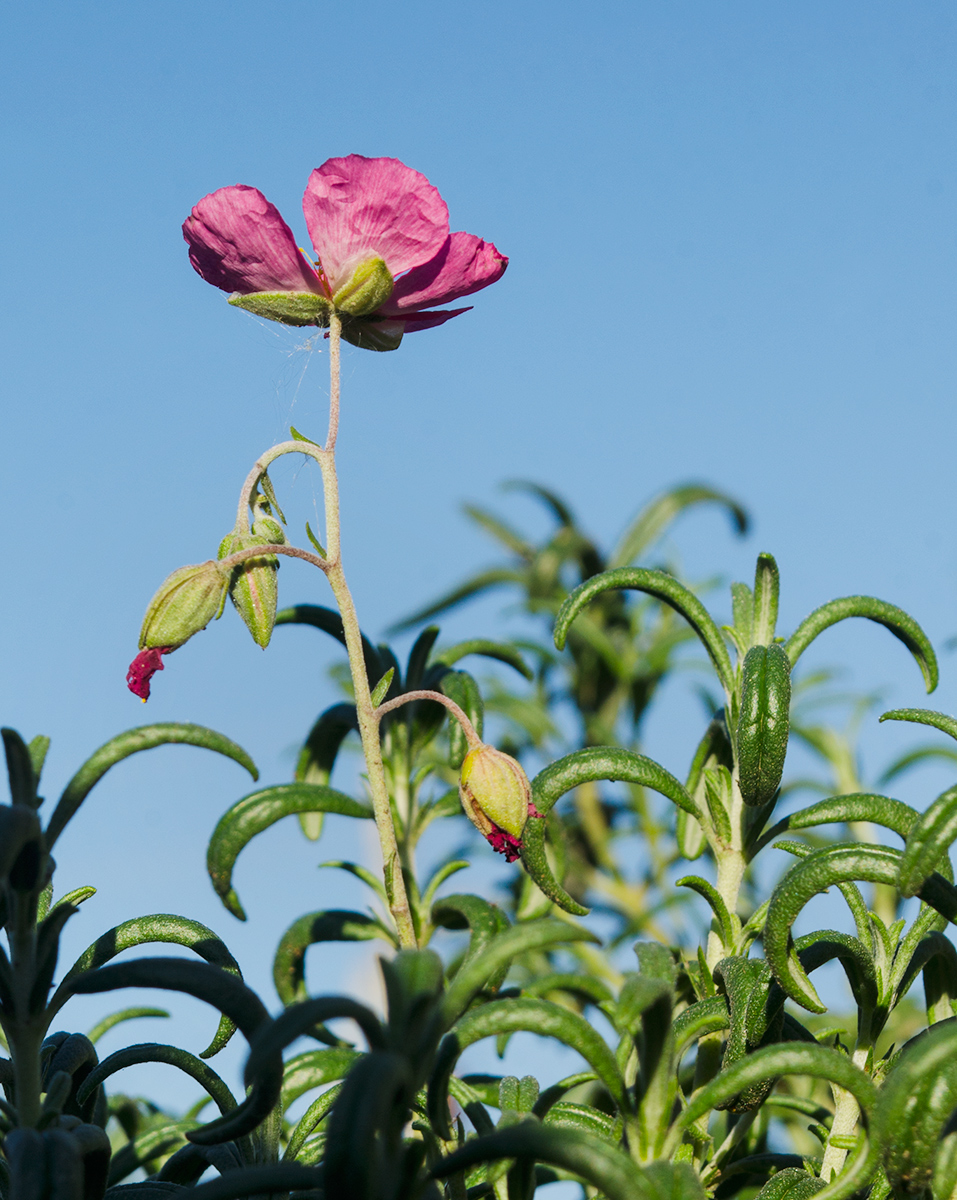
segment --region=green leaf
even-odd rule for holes
[[[291,1005],[275,1019],[260,1028],[252,1041],[244,1075],[247,1085],[263,1071],[268,1069],[269,1065],[283,1049],[302,1036],[314,1036],[315,1029],[326,1021],[342,1017],[351,1019],[359,1026],[371,1049],[382,1049],[385,1044],[385,1033],[379,1021],[369,1008],[348,997],[329,995]]]
[[[177,944],[192,950],[207,962],[232,974],[241,979],[241,972],[237,962],[221,939],[208,927],[199,922],[172,914],[153,914],[124,922],[105,933],[83,952],[64,977],[50,1002],[49,1009],[51,1013],[58,1011],[69,997],[73,981],[82,973],[101,967],[117,955],[135,946],[153,943]],[[228,1043],[235,1030],[234,1024],[224,1016],[211,1043],[201,1054],[202,1059],[212,1057]]]
[[[954,1015],[954,1003],[957,999],[957,950],[949,939],[940,932],[932,931],[920,939],[894,988],[894,999],[902,998],[909,989],[918,972],[923,970],[926,1003],[929,1025]]]
[[[538,773],[532,781],[533,801],[540,812],[548,813],[560,797],[575,787],[598,780],[623,781],[648,787],[662,795],[692,815],[697,816],[697,809],[687,791],[678,780],[652,759],[632,751],[620,748],[598,746],[576,751],[554,762]]]
[[[365,941],[378,938],[398,949],[398,939],[376,919],[358,912],[343,910],[326,910],[306,914],[295,921],[285,932],[280,940],[273,963],[273,977],[277,993],[285,1006],[306,999],[305,974],[305,954],[309,946],[322,942],[343,941]]]
[[[475,996],[502,967],[519,955],[573,941],[599,942],[598,938],[589,931],[554,918],[546,918],[515,925],[497,934],[473,957],[460,968],[444,997],[442,1011],[446,1026],[452,1025],[465,1010]]]
[[[839,960],[845,971],[855,1002],[860,1010],[859,1019],[863,1024],[878,1004],[880,985],[872,952],[856,937],[831,930],[821,930],[798,938],[794,944],[795,951],[806,975],[835,958]]]
[[[424,687],[423,680],[431,651],[439,634],[439,626],[431,625],[422,631],[417,638],[410,651],[407,663],[405,679],[405,690],[415,690]]]
[[[130,1020],[142,1018],[170,1018],[170,1012],[160,1008],[144,1006],[134,1006],[113,1013],[104,1018],[90,1029],[86,1035],[91,1042],[95,1044],[104,1034],[117,1025]]]
[[[355,705],[347,703],[338,703],[320,714],[310,731],[298,757],[294,778],[299,782],[311,784],[327,785],[343,742],[350,732],[358,732],[358,719]]]
[[[294,1191],[307,1196],[321,1193],[324,1173],[319,1169],[295,1163],[277,1163],[268,1165],[244,1166],[242,1170],[229,1172],[217,1179],[191,1187],[189,1191],[189,1200],[242,1200],[246,1197]],[[157,1195],[142,1193],[142,1200],[158,1200]],[[139,1187],[156,1187],[150,1180],[145,1185],[133,1185]]]
[[[362,1055],[357,1051],[347,1047],[335,1047],[319,1050],[307,1051],[288,1060],[285,1065],[282,1098],[283,1110],[287,1109],[296,1099],[313,1089],[342,1079]]]
[[[715,915],[716,929],[725,948],[730,952],[735,945],[740,929],[740,920],[736,917],[732,917],[723,898],[714,886],[698,876],[686,876],[674,882],[676,887],[688,887],[707,901]]]
[[[241,921],[247,917],[232,884],[232,873],[239,854],[252,838],[285,816],[308,812],[336,813],[355,818],[372,818],[372,809],[327,786],[311,783],[294,783],[274,786],[248,795],[237,802],[220,819],[211,837],[207,853],[207,868],[214,887],[226,907]]]
[[[470,929],[469,947],[462,965],[471,961],[492,942],[496,935],[510,928],[508,917],[501,909],[477,896],[466,894],[453,894],[443,898],[434,904],[431,913],[431,920],[434,925],[448,929]],[[488,990],[496,990],[504,978],[510,964],[507,959],[484,985]]]
[[[769,553],[760,553],[757,560],[753,597],[754,611],[753,637],[755,645],[770,646],[774,640],[778,613],[779,581],[779,572],[775,559]]]
[[[339,1083],[328,1089],[309,1106],[290,1135],[284,1155],[284,1160],[292,1161],[299,1157],[307,1138],[311,1136],[330,1111],[342,1090],[342,1084]]]
[[[484,722],[484,705],[477,682],[468,672],[450,670],[441,678],[440,691],[447,697],[462,708],[480,738],[483,734]],[[467,740],[459,722],[449,713],[449,762],[453,769],[458,770],[461,766],[468,751]]]
[[[622,1151],[608,1144],[605,1139],[583,1131],[567,1128],[552,1128],[531,1120],[499,1130],[486,1137],[473,1139],[434,1166],[432,1172],[437,1178],[445,1178],[478,1163],[502,1159],[525,1158],[555,1166],[589,1183],[608,1200],[703,1200],[704,1191],[691,1168],[686,1165],[657,1164],[643,1171]]]
[[[533,680],[534,674],[515,645],[479,638],[472,638],[455,644],[438,652],[435,660],[451,666],[466,656],[474,654],[502,662],[511,666],[526,679]]]
[[[957,750],[947,746],[923,745],[911,749],[896,757],[892,762],[881,774],[877,781],[880,786],[891,782],[914,766],[929,761],[937,760],[945,762],[949,765],[957,764]]]
[[[471,1010],[460,1018],[441,1043],[429,1083],[428,1110],[434,1129],[447,1131],[448,1111],[446,1100],[448,1081],[461,1054],[470,1046],[487,1037],[524,1031],[554,1038],[578,1052],[592,1068],[608,1089],[618,1105],[627,1110],[630,1106],[622,1076],[614,1054],[599,1034],[584,1018],[562,1006],[534,998],[523,997],[490,1002]]]
[[[769,804],[774,798],[780,785],[788,744],[790,696],[790,665],[787,655],[779,645],[755,645],[748,651],[743,663],[740,713],[737,725],[737,758],[741,796],[746,804],[754,808]]]
[[[237,1108],[237,1102],[231,1091],[219,1074],[197,1057],[185,1050],[171,1045],[152,1043],[145,1043],[126,1047],[102,1060],[84,1078],[77,1091],[77,1102],[82,1105],[91,1097],[96,1088],[116,1072],[130,1066],[145,1063],[160,1063],[174,1066],[200,1084],[216,1104],[222,1116],[232,1112]]]
[[[672,576],[662,571],[623,567],[613,571],[607,571],[588,580],[575,589],[565,600],[556,617],[554,635],[555,645],[559,650],[563,650],[569,628],[576,617],[592,600],[607,591],[615,589],[639,590],[653,596],[671,607],[687,620],[707,650],[723,687],[729,695],[733,689],[734,675],[727,649],[720,632],[700,600],[687,588]]]
[[[552,1128],[570,1129],[593,1134],[602,1138],[617,1147],[621,1142],[622,1119],[615,1120],[600,1111],[585,1105],[566,1102],[556,1102],[548,1111],[544,1119],[545,1126]]]
[[[299,432],[294,426],[290,426],[291,439],[306,442],[319,448],[322,449],[321,444],[316,442]]]
[[[869,822],[891,830],[905,841],[919,813],[903,802],[882,795],[867,793],[852,793],[825,799],[785,817],[758,838],[751,853],[752,857],[763,847],[786,832],[810,828],[823,824]]]
[[[452,609],[465,601],[503,584],[522,584],[524,577],[522,572],[507,568],[494,568],[480,573],[431,604],[390,627],[388,632],[392,634],[399,633]]]
[[[730,1024],[730,1016],[726,997],[722,995],[708,997],[691,1005],[675,1019],[673,1027],[676,1062],[680,1060],[685,1051],[692,1042],[708,1035],[728,1028]]]
[[[785,649],[793,666],[806,648],[821,632],[839,621],[854,617],[866,618],[884,626],[908,648],[919,665],[924,678],[927,692],[931,692],[937,687],[938,671],[936,655],[930,642],[917,622],[900,608],[874,598],[865,596],[849,596],[826,603],[810,614],[786,642]]]
[[[609,568],[627,567],[664,534],[668,527],[679,515],[692,506],[714,503],[726,509],[738,534],[743,535],[748,529],[749,520],[747,512],[732,498],[724,493],[701,484],[690,484],[674,488],[656,497],[644,507],[625,531],[609,560]]]
[[[957,739],[957,718],[932,710],[912,708],[903,708],[888,711],[880,716],[879,721],[883,722],[887,720],[903,721],[931,726]]]
[[[371,694],[371,702],[374,707],[378,707],[385,697],[392,683],[395,673],[395,669],[391,666],[385,673],[375,686]]]
[[[37,788],[38,778],[34,771],[30,750],[16,730],[8,728],[0,728],[0,735],[3,741],[12,803],[30,808],[38,808]]]
[[[308,625],[328,634],[345,646],[346,642],[342,619],[339,613],[323,606],[305,604],[288,607],[277,612],[275,625]],[[362,642],[365,668],[370,684],[381,677],[385,668],[376,649],[363,633]]]
[[[97,993],[125,987],[152,987],[183,992],[211,1004],[232,1021],[250,1043],[261,1028],[269,1023],[269,1014],[258,997],[235,976],[215,966],[173,958],[145,958],[101,967],[81,974],[70,981],[70,991],[82,994]],[[204,1146],[241,1137],[253,1131],[273,1109],[280,1096],[282,1077],[282,1060],[280,1051],[262,1057],[257,1064],[257,1075],[245,1100],[227,1117],[222,1117],[189,1134],[188,1139]]]
[[[327,556],[326,551],[314,533],[308,521],[307,520],[305,527],[306,534],[308,539],[315,550],[319,557],[325,559]]]
[[[254,779],[258,779],[258,772],[253,762],[243,749],[226,737],[202,726],[192,724],[163,723],[132,729],[112,739],[97,750],[81,767],[66,786],[51,816],[45,835],[48,850],[52,848],[60,834],[92,789],[113,766],[133,754],[163,745],[184,744],[211,750],[230,758],[245,768]]]
[[[822,1013],[826,1011],[793,950],[790,930],[794,920],[811,897],[843,881],[863,881],[896,885],[900,854],[888,848],[851,843],[839,844],[810,853],[786,873],[772,893],[764,933],[765,950],[775,978],[790,998],[812,1012]]]
[[[914,824],[909,832],[901,860],[898,888],[903,897],[908,898],[916,894],[929,877],[942,865],[942,861],[949,858],[948,853],[950,846],[957,837],[957,786],[953,786],[937,797],[924,813]]]
[[[584,974],[556,972],[540,975],[522,987],[522,995],[545,997],[555,992],[564,992],[574,997],[584,1004],[602,1005],[612,1002],[613,996],[608,986],[598,978]]]
[[[728,1069],[761,1047],[782,1041],[784,994],[772,980],[770,968],[764,959],[732,956],[722,959],[715,967],[713,973],[715,983],[727,998],[730,1017],[729,1032],[721,1070]],[[763,1079],[722,1100],[716,1107],[734,1112],[744,1112],[760,1107],[773,1086],[773,1080]]]

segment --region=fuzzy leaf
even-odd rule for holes
[[[274,958],[273,977],[277,993],[285,1006],[307,998],[305,983],[305,955],[309,946],[323,942],[344,941],[365,941],[378,938],[397,948],[397,939],[376,919],[361,913],[347,910],[326,910],[306,914],[295,921],[283,934]]]

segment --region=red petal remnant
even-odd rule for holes
[[[522,845],[521,839],[517,838],[494,825],[492,831],[486,835],[486,840],[496,852],[504,854],[507,862],[511,863],[519,858]]]
[[[162,655],[172,652],[173,647],[146,648],[137,654],[130,666],[126,677],[129,690],[146,702],[150,695],[150,682],[152,677],[156,672],[164,669]]]

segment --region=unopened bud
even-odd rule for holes
[[[277,605],[277,582],[278,560],[274,554],[248,559],[234,567],[229,592],[232,602],[258,645],[264,648],[268,645],[274,625]],[[259,545],[283,544],[286,540],[280,525],[270,518],[262,517],[255,521],[250,534],[232,534],[223,539],[219,551],[219,558]]]
[[[503,853],[509,863],[519,857],[522,834],[529,816],[540,816],[531,801],[531,788],[524,770],[515,759],[491,746],[483,744],[468,752],[461,769],[459,791],[465,813],[497,852]]]
[[[167,652],[180,646],[223,612],[230,574],[215,561],[210,560],[201,564],[186,566],[172,573],[159,588],[150,603],[143,622],[139,642],[140,650],[159,648]]]
[[[336,308],[352,316],[365,316],[375,311],[392,295],[394,280],[385,263],[381,258],[373,257],[362,262],[353,270],[348,278],[334,293],[333,302]]]

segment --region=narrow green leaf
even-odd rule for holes
[[[3,741],[12,803],[30,808],[39,807],[36,793],[37,781],[29,748],[15,730],[8,728],[0,728],[0,735]]]
[[[867,793],[852,793],[828,798],[787,816],[759,837],[751,853],[752,857],[762,848],[786,832],[812,828],[819,825],[838,823],[847,824],[866,821],[891,830],[905,841],[919,813],[903,802],[882,795]]]
[[[394,668],[390,667],[385,673],[375,686],[371,694],[371,702],[374,707],[378,707],[385,697],[392,683],[395,673]]]
[[[282,524],[287,524],[286,519],[280,506],[273,486],[267,472],[263,472],[258,481],[259,486],[263,494],[274,512],[278,517]]]
[[[512,644],[477,638],[473,638],[455,644],[439,651],[436,656],[436,660],[451,666],[466,656],[474,654],[502,662],[511,666],[526,679],[530,680],[534,679],[534,673],[527,665],[519,650]]]
[[[691,1043],[709,1034],[719,1032],[728,1028],[730,1023],[730,1017],[727,1000],[724,995],[716,995],[697,1002],[691,1005],[675,1019],[673,1027],[676,1061],[680,1061],[681,1057]]]
[[[319,1050],[313,1050],[294,1056],[285,1063],[282,1097],[283,1110],[287,1109],[296,1099],[313,1089],[342,1079],[361,1056],[360,1052],[347,1047],[335,1047]]]
[[[744,658],[739,716],[737,726],[737,762],[741,795],[746,804],[753,808],[763,807],[773,800],[780,785],[788,745],[790,700],[791,692],[789,659],[780,645],[761,645],[752,647]]]
[[[686,876],[676,881],[675,886],[689,888],[705,899],[712,909],[716,919],[718,932],[723,944],[729,952],[733,949],[740,929],[740,921],[730,913],[724,900],[713,885],[698,876]]]
[[[473,895],[467,894],[453,894],[441,899],[432,906],[431,919],[434,925],[448,929],[470,929],[469,947],[462,965],[472,960],[493,941],[495,936],[510,928],[508,918],[499,907]],[[499,986],[509,966],[509,959],[485,983],[486,988],[494,989]]]
[[[724,508],[732,520],[736,532],[741,535],[747,531],[749,520],[746,510],[727,494],[701,484],[691,484],[674,488],[661,494],[645,505],[625,531],[607,563],[611,569],[628,566],[660,538],[675,519],[690,507],[702,504],[716,504]]]
[[[799,938],[794,942],[794,948],[805,974],[809,975],[820,966],[836,958],[844,968],[853,996],[861,1014],[859,1019],[866,1020],[876,1007],[879,999],[880,984],[875,966],[873,954],[857,937],[831,930],[820,930]]]
[[[405,677],[405,690],[415,690],[424,686],[423,680],[431,651],[439,634],[439,626],[431,625],[422,631],[411,648],[408,659]]]
[[[928,761],[942,761],[952,766],[957,764],[957,750],[948,746],[924,745],[910,749],[894,759],[890,765],[882,772],[877,781],[878,785],[882,786],[893,781],[912,767]]]
[[[322,449],[321,445],[299,432],[294,426],[290,426],[290,433],[293,440],[306,442],[319,448]]]
[[[310,523],[307,521],[305,525],[305,529],[308,539],[320,558],[327,559],[326,551],[311,528]]]
[[[590,911],[571,897],[555,877],[546,850],[545,839],[547,820],[529,819],[523,832],[520,853],[523,866],[527,874],[541,892],[561,909],[570,914],[580,916],[586,915]]]
[[[174,1066],[200,1084],[217,1105],[221,1114],[225,1115],[237,1109],[237,1102],[231,1091],[219,1074],[197,1057],[185,1050],[175,1046],[155,1043],[144,1043],[126,1047],[102,1060],[84,1078],[77,1091],[77,1102],[82,1105],[91,1097],[95,1089],[116,1072],[130,1066],[145,1063],[160,1063]]]
[[[841,620],[856,617],[868,619],[884,626],[908,648],[921,668],[928,694],[936,688],[938,680],[937,659],[931,643],[915,620],[900,608],[874,598],[865,596],[849,596],[826,603],[810,614],[786,642],[785,649],[793,666],[810,643],[823,631]]]
[[[232,1021],[250,1043],[261,1028],[269,1022],[269,1015],[259,998],[234,975],[207,963],[197,963],[175,958],[146,958],[101,967],[81,974],[70,981],[70,991],[82,994],[97,993],[125,987],[153,987],[184,992],[212,1005]],[[256,1078],[246,1099],[227,1117],[222,1117],[189,1134],[189,1140],[207,1145],[241,1137],[253,1131],[273,1109],[280,1095],[283,1065],[280,1051],[261,1057]]]
[[[913,708],[904,708],[887,711],[880,716],[879,721],[883,722],[887,720],[902,721],[927,725],[935,728],[957,740],[957,718],[932,710]]]
[[[232,873],[239,854],[252,838],[285,816],[306,812],[336,813],[355,818],[371,818],[372,810],[348,796],[329,787],[311,783],[295,783],[270,787],[246,796],[228,809],[216,826],[207,849],[207,868],[214,887],[226,907],[240,920],[245,920],[246,916],[232,883]]]
[[[449,878],[460,871],[471,866],[471,862],[467,860],[453,860],[442,865],[431,878],[422,895],[422,907],[427,910],[432,906],[435,900],[435,894],[440,886]]]
[[[779,572],[775,559],[769,553],[760,553],[757,560],[754,588],[754,615],[753,636],[755,645],[771,646],[775,635],[778,612],[779,584]]]
[[[244,1078],[247,1085],[268,1069],[275,1056],[301,1036],[313,1036],[313,1031],[327,1021],[339,1018],[349,1018],[358,1025],[372,1050],[384,1049],[386,1036],[381,1024],[369,1008],[348,997],[329,995],[288,1006],[277,1018],[259,1028],[251,1043],[250,1054],[245,1067]]]
[[[294,1192],[306,1195],[322,1193],[323,1172],[319,1169],[294,1163],[277,1163],[268,1165],[246,1166],[240,1171],[231,1171],[217,1179],[191,1187],[189,1191],[189,1200],[244,1200],[244,1198],[274,1193]],[[159,1200],[155,1195],[144,1196],[143,1200]]]
[[[900,863],[899,890],[903,897],[908,898],[916,894],[930,876],[947,860],[949,866],[949,848],[957,836],[957,786],[953,786],[938,796],[925,812],[913,825],[909,833]]]
[[[462,603],[493,588],[507,584],[522,584],[524,577],[523,573],[514,569],[506,568],[494,568],[480,573],[431,604],[390,627],[389,634],[400,633],[455,608]]]
[[[46,735],[38,735],[29,742],[28,747],[35,779],[38,785],[40,780],[48,751],[52,740]]]
[[[483,734],[484,722],[484,705],[479,687],[472,675],[464,671],[449,670],[441,679],[440,688],[443,694],[462,708],[480,738]],[[468,744],[460,723],[449,713],[449,763],[455,771],[461,766],[468,750]]]
[[[502,967],[518,955],[574,941],[599,942],[598,938],[589,931],[554,918],[525,922],[511,927],[496,935],[472,958],[460,968],[444,997],[442,1011],[446,1026],[452,1025],[465,1010],[473,998]]]
[[[687,620],[707,650],[723,687],[729,695],[733,689],[734,675],[726,645],[718,628],[699,599],[687,588],[666,572],[636,568],[619,568],[596,576],[577,587],[565,600],[556,617],[554,635],[555,645],[559,650],[563,649],[569,628],[577,615],[595,598],[607,591],[615,589],[639,590],[653,596],[671,607]]]
[[[273,979],[279,997],[286,1006],[306,998],[305,975],[305,955],[309,946],[323,942],[344,941],[364,941],[378,938],[398,949],[398,940],[375,918],[356,912],[345,910],[326,910],[307,914],[297,919],[282,935],[273,961]]]
[[[90,1029],[86,1035],[91,1042],[95,1044],[104,1034],[117,1025],[130,1020],[142,1018],[170,1018],[170,1012],[160,1008],[144,1006],[134,1006],[113,1013],[104,1018]]]
[[[230,758],[245,768],[254,779],[258,779],[258,772],[252,760],[241,747],[222,735],[202,726],[190,724],[162,723],[132,729],[112,739],[101,747],[86,761],[69,782],[61,795],[48,824],[46,834],[47,850],[51,849],[62,831],[92,789],[111,767],[133,754],[163,745],[182,744],[208,749]]]
[[[345,646],[346,642],[341,615],[337,612],[323,606],[305,604],[288,607],[277,612],[275,622],[276,626],[287,625],[308,625],[328,634]],[[363,653],[366,672],[370,681],[380,678],[385,668],[377,651],[367,637],[363,633],[362,638]]]
[[[122,952],[135,946],[156,943],[178,944],[191,950],[207,962],[241,979],[241,972],[238,964],[224,943],[213,930],[199,922],[172,914],[153,914],[124,922],[103,935],[83,952],[64,977],[50,1002],[50,1013],[58,1011],[69,997],[73,982],[80,974],[100,967]],[[235,1025],[224,1015],[211,1043],[201,1054],[202,1058],[212,1057],[227,1044],[235,1030]]]
[[[678,780],[652,759],[632,751],[616,747],[590,747],[569,754],[551,764],[538,773],[532,781],[533,801],[540,812],[548,813],[559,798],[572,789],[585,783],[602,780],[627,782],[651,788],[694,816],[698,815],[697,809],[687,791]]]
[[[327,785],[329,781],[343,742],[350,732],[358,732],[358,719],[355,704],[339,703],[322,712],[312,727],[298,756],[295,773],[295,781],[310,784]]]

